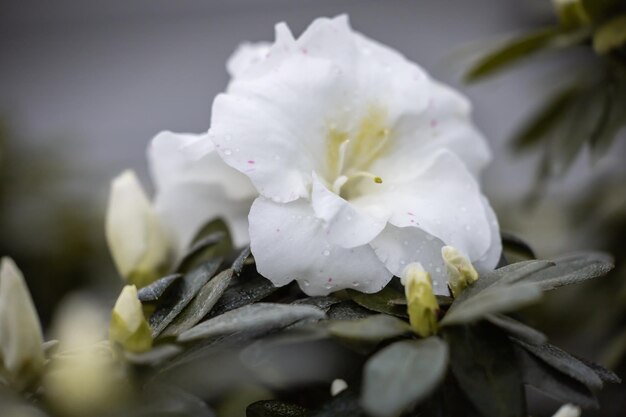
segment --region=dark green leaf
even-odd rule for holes
[[[268,331],[283,328],[303,320],[319,320],[325,318],[324,312],[312,306],[300,305],[291,305],[271,303],[255,303],[225,313],[207,320],[180,334],[178,340],[182,342],[231,334],[252,329],[256,331]]]
[[[334,320],[355,320],[364,318],[372,315],[371,311],[359,305],[352,301],[348,300],[333,305],[329,308],[327,314],[329,319]]]
[[[593,393],[583,384],[557,371],[532,355],[524,351],[520,347],[518,354],[523,375],[524,383],[531,386],[552,397],[564,403],[572,403],[587,408],[598,408],[598,403]]]
[[[612,371],[598,364],[583,358],[576,357],[594,371],[600,378],[603,382],[614,383],[621,383],[622,381],[620,377]]]
[[[442,326],[456,325],[474,322],[488,315],[513,311],[533,303],[540,299],[542,295],[540,288],[536,284],[528,283],[519,283],[521,284],[503,285],[494,285],[482,291],[468,299],[460,303],[453,303],[441,322]]]
[[[612,259],[609,255],[598,252],[580,252],[559,257],[552,260],[555,265],[544,269],[516,280],[521,283],[535,283],[540,286],[543,291],[553,290],[562,286],[574,284],[605,275],[614,267]]]
[[[403,294],[389,286],[388,286],[377,293],[369,294],[348,290],[348,293],[352,300],[363,307],[367,309],[375,312],[403,317],[408,317],[406,306],[399,305],[394,301],[400,298],[404,298],[404,294]]]
[[[490,287],[495,284],[499,283],[508,284],[518,281],[525,277],[554,265],[552,262],[543,260],[532,260],[530,261],[524,261],[502,267],[492,272],[481,275],[478,280],[463,291],[456,299],[453,304],[461,303],[478,294],[485,289]]]
[[[499,315],[490,315],[486,317],[488,321],[495,325],[506,332],[515,337],[526,342],[536,344],[542,344],[547,342],[547,336],[537,330],[522,323],[507,316],[497,314]]]
[[[221,243],[228,239],[226,232],[222,231],[218,231],[209,235],[194,243],[185,256],[181,260],[176,270],[182,273],[187,272],[203,262],[210,260],[215,257],[221,255],[227,255],[228,251],[223,248],[224,245],[228,245],[230,243]]]
[[[143,303],[154,302],[158,302],[165,292],[171,285],[171,284],[182,276],[181,274],[173,274],[162,278],[138,290],[138,299]]]
[[[381,314],[367,317],[359,320],[337,321],[330,322],[328,327],[330,332],[333,336],[345,339],[372,342],[379,342],[383,340],[397,337],[411,332],[411,328],[409,324],[397,318],[390,316]]]
[[[232,270],[233,268],[235,275],[240,275],[244,267],[246,261],[250,255],[251,253],[250,247],[249,246],[242,250],[241,252],[235,260],[232,265]]]
[[[424,340],[409,340],[397,342],[383,349],[370,358],[365,365],[361,404],[368,413],[376,417],[391,417],[399,415],[402,411],[424,399],[435,390],[445,376],[448,360],[448,348],[445,342],[435,336]]]
[[[292,304],[297,304],[312,305],[326,312],[335,304],[336,304],[342,301],[340,299],[332,296],[315,296],[311,297],[307,297],[302,299],[295,300]]]
[[[521,376],[513,345],[508,336],[497,328],[486,323],[477,325],[452,327],[445,329],[444,334],[450,348],[451,367],[454,375],[467,397],[485,417],[522,417],[526,416],[524,395]]]
[[[246,417],[308,417],[308,410],[299,406],[276,400],[266,400],[264,401],[259,401],[249,405],[246,411]]]
[[[594,32],[593,43],[594,50],[599,54],[606,54],[615,49],[618,49],[626,43],[626,15],[620,15],[609,20],[603,24]]]
[[[522,151],[527,150],[537,145],[556,124],[563,119],[567,111],[574,101],[580,89],[574,87],[568,87],[552,96],[546,104],[535,114],[531,118],[524,126],[521,131],[516,134],[512,141],[513,148],[518,151]],[[535,258],[534,253],[532,258]]]
[[[600,21],[606,17],[611,15],[615,11],[619,10],[620,3],[623,0],[581,0],[584,8],[588,15],[595,21]],[[623,3],[622,8],[623,10]]]
[[[618,76],[616,79],[607,81],[603,87],[604,93],[604,107],[602,117],[599,122],[590,139],[594,159],[598,159],[608,150],[620,131],[626,127],[626,80],[620,80]]]
[[[176,336],[185,331],[191,328],[203,319],[215,305],[230,283],[233,275],[233,269],[228,269],[221,272],[204,285],[193,299],[185,308],[167,327],[162,334],[164,336]]]
[[[191,301],[207,281],[215,274],[221,263],[221,259],[218,259],[204,264],[185,275],[171,286],[171,291],[167,291],[166,296],[158,306],[150,318],[149,322],[153,332],[153,337],[157,337]]]
[[[152,365],[160,363],[172,358],[181,352],[182,348],[179,346],[171,344],[164,344],[155,347],[146,352],[140,353],[136,353],[125,351],[124,354],[126,359],[131,363],[138,365]]]
[[[588,36],[588,31],[565,31],[560,28],[556,28],[550,27],[525,35],[519,37],[510,41],[479,59],[469,70],[465,76],[466,82],[473,82],[493,74],[541,50],[548,48],[570,46],[579,43]]]
[[[579,360],[566,352],[554,346],[547,343],[539,346],[530,344],[519,340],[514,339],[520,346],[560,372],[581,382],[592,390],[597,390],[601,389],[603,385],[602,381],[595,371]]]
[[[254,274],[245,274],[233,278],[231,286],[226,290],[214,307],[210,314],[211,317],[217,316],[231,310],[262,300],[278,290],[270,281],[260,275],[255,270]]]

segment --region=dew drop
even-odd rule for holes
[[[349,221],[353,220],[352,219],[352,217],[350,216],[346,216],[346,220]]]
[[[409,242],[405,240],[403,243],[406,247],[409,243]]]
[[[360,286],[360,283],[356,281],[353,281],[352,284],[353,288],[354,286],[355,288]]]
[[[441,269],[442,268],[438,267],[434,270],[438,273],[441,273]]]
[[[303,283],[304,286],[306,287],[310,286],[310,282],[308,280],[304,280]]]
[[[400,260],[400,264],[403,265],[407,264],[406,263],[406,261],[404,260]]]
[[[225,149],[224,152],[225,155],[228,156],[232,154],[232,150],[230,149]]]
[[[330,251],[329,250],[325,250],[321,253],[325,256],[329,256],[330,255]]]

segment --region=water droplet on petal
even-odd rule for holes
[[[304,280],[303,283],[304,286],[306,287],[310,286],[310,282],[308,280]]]
[[[360,286],[360,283],[356,281],[354,281],[353,283],[352,281],[352,286],[355,287],[355,288]]]
[[[226,149],[222,152],[224,152],[224,155],[228,156],[232,154],[232,150],[230,149]]]
[[[406,247],[409,243],[409,242],[405,240],[403,243]]]
[[[325,250],[321,253],[325,256],[329,256],[330,255],[330,251],[329,250]]]

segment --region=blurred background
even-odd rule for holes
[[[462,90],[473,101],[476,123],[488,138],[494,153],[494,162],[484,174],[484,188],[499,216],[503,228],[526,240],[542,259],[576,249],[607,249],[618,258],[618,272],[601,282],[558,293],[555,300],[527,312],[528,317],[571,351],[624,368],[621,352],[626,344],[624,275],[622,266],[626,199],[624,187],[626,145],[618,139],[609,154],[597,161],[584,151],[565,174],[551,179],[537,197],[535,173],[541,156],[534,152],[522,156],[511,151],[510,138],[544,99],[556,76],[584,59],[583,54],[557,54],[515,68],[485,82],[469,86],[462,84],[461,75],[475,55],[483,53],[505,37],[555,21],[551,2],[543,0],[259,0],[151,0],[88,2],[77,0],[36,1],[32,0],[3,0],[0,9],[0,254],[13,257],[25,274],[43,322],[48,324],[58,303],[71,292],[87,291],[110,303],[121,285],[104,244],[103,218],[110,179],[126,167],[135,169],[150,190],[145,152],[149,140],[159,131],[202,132],[209,127],[212,98],[227,86],[226,60],[241,41],[273,40],[273,24],[285,20],[297,35],[316,17],[349,13],[353,28],[396,49],[428,70],[433,76]],[[616,415],[624,404],[618,387],[604,393],[605,415]]]

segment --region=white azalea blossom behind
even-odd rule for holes
[[[156,190],[154,204],[156,210],[163,222],[178,258],[184,254],[194,236],[204,224],[216,218],[223,218],[229,227],[235,244],[239,246],[245,245],[249,242],[247,217],[252,201],[257,194],[247,177],[225,164],[214,150],[214,145],[206,139],[206,135],[180,134],[169,132],[162,132],[153,139],[148,152],[150,167]]]
[[[232,66],[236,74],[227,91],[214,100],[210,137],[223,161],[248,176],[260,195],[255,201],[249,215],[251,246],[259,272],[280,287],[295,279],[308,295],[324,294],[348,287],[367,292],[378,291],[412,262],[419,262],[431,273],[436,294],[447,294],[446,275],[440,248],[450,244],[466,255],[480,271],[494,268],[502,252],[497,221],[479,186],[478,176],[491,157],[484,138],[471,123],[469,102],[458,93],[430,78],[421,68],[393,50],[352,31],[345,16],[317,19],[297,40],[283,22],[276,27],[276,39],[264,58],[255,57]]]

